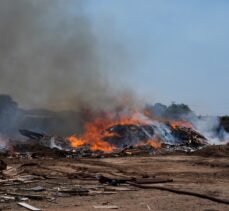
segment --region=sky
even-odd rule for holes
[[[104,46],[101,50],[103,56],[112,55],[112,48],[109,48],[109,43],[114,42],[123,48],[125,52],[126,67],[125,77],[120,73],[120,80],[124,78],[123,82],[129,85],[136,93],[147,98],[151,102],[161,102],[167,104],[172,102],[188,104],[195,112],[202,114],[229,114],[229,96],[227,93],[229,86],[229,1],[225,0],[194,0],[190,1],[176,0],[88,0],[86,8],[86,12],[90,17],[94,30],[98,35],[98,39]],[[115,63],[110,64],[115,66]]]

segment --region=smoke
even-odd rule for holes
[[[168,106],[164,105],[160,103],[156,103],[155,105],[148,105],[147,104],[146,109],[151,112],[153,117],[176,121],[187,121],[191,123],[194,129],[195,129],[202,134],[208,139],[210,144],[222,144],[226,143],[229,139],[229,133],[226,132],[223,126],[220,121],[219,117],[215,116],[197,116],[187,105],[183,104],[174,104],[174,103]]]
[[[124,90],[119,78],[125,77],[128,70],[127,65],[129,65],[128,55],[125,51],[125,47],[116,38],[112,33],[95,33],[92,22],[85,9],[87,5],[87,1],[83,0],[0,0],[0,89],[1,93],[9,94],[21,105],[28,108],[36,108],[43,107],[56,110],[64,110],[68,109],[81,110],[81,108],[92,110],[102,110],[119,107],[117,105],[135,105],[136,96],[126,88]],[[34,124],[34,118],[29,122],[26,112],[19,109],[15,103],[7,95],[0,99],[0,133],[7,134],[15,133],[22,126],[27,128],[43,130],[54,132],[53,127],[57,131],[67,128],[63,133],[68,133],[80,127],[80,114],[75,115],[63,113],[50,123],[45,122]],[[168,108],[162,105],[157,105],[154,109],[164,117],[177,119],[185,116],[188,111],[188,120],[194,123],[195,127],[211,137],[220,134],[221,137],[227,137],[227,134],[222,130],[217,128],[218,122],[211,119],[201,119],[195,116],[187,106],[183,105],[177,107],[173,105]],[[106,43],[109,47],[109,50],[104,50]],[[103,35],[110,35],[108,39]],[[101,47],[101,40],[105,41]],[[121,72],[125,70],[125,75]],[[79,120],[79,124],[75,123]]]
[[[227,142],[229,137],[229,135],[225,130],[221,124],[220,126],[220,121],[219,117],[211,116],[205,116],[201,117],[189,117],[189,121],[192,122],[193,126],[200,132],[208,139],[210,144],[223,144]]]
[[[4,152],[9,143],[9,141],[6,137],[1,134],[0,135],[0,152]]]
[[[117,100],[116,96],[120,94],[116,88],[118,85],[118,73],[106,68],[106,61],[99,56],[100,47],[97,41],[97,35],[93,34],[91,19],[86,15],[85,8],[87,1],[76,0],[19,0],[0,0],[0,31],[1,35],[0,40],[0,89],[2,93],[9,94],[21,105],[28,108],[39,107],[43,107],[60,110],[63,109],[77,109],[82,106],[97,109],[101,108],[105,109],[114,106],[122,100]],[[115,60],[120,57],[120,49],[115,50],[111,53]],[[110,83],[111,79],[115,87]],[[118,62],[122,63],[122,59]]]
[[[218,142],[220,138],[219,130],[220,124],[218,117],[204,116],[206,117],[198,117],[200,118],[194,117],[189,117],[189,121],[192,122],[193,126],[199,131],[212,143]]]

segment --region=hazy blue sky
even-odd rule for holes
[[[92,19],[93,25],[98,34],[106,35],[107,39],[103,42],[114,42],[113,38],[124,48],[128,55],[126,59],[130,65],[124,66],[129,69],[128,73],[129,75],[128,81],[125,77],[126,82],[135,88],[135,91],[147,96],[154,102],[159,101],[168,104],[174,101],[178,103],[186,103],[199,113],[206,114],[229,114],[229,45],[229,0],[193,0],[189,1],[179,0],[89,0],[87,6],[87,11]],[[108,48],[104,51],[110,54],[112,49]]]

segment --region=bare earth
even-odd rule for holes
[[[65,187],[71,188],[80,186],[91,188],[99,186],[98,180],[84,179],[75,176],[80,173],[92,175],[101,174],[107,177],[124,177],[129,178],[133,177],[146,178],[170,178],[174,180],[172,183],[156,184],[157,186],[172,187],[181,190],[186,190],[205,194],[219,198],[225,199],[229,200],[229,160],[227,157],[221,158],[216,158],[212,157],[206,158],[196,156],[174,155],[168,156],[144,157],[127,157],[92,159],[34,159],[30,160],[26,159],[4,159],[8,164],[8,169],[5,173],[13,178],[13,175],[36,175],[42,178],[38,182],[13,186],[3,186],[0,188],[1,192],[6,190],[15,192],[15,188],[30,188],[38,185],[43,187],[47,190],[38,193],[41,195],[49,195],[50,191]],[[95,209],[93,205],[113,205],[118,206],[118,210],[136,210],[134,211],[143,210],[158,210],[183,210],[187,211],[192,210],[211,211],[222,210],[229,211],[229,205],[191,196],[152,189],[143,189],[124,184],[120,186],[113,186],[109,185],[103,186],[105,193],[99,189],[94,189],[96,193],[85,196],[69,196],[67,197],[59,196],[52,200],[30,200],[25,202],[46,211],[99,210],[110,210],[108,209]],[[26,210],[13,201],[11,202],[4,202],[0,203],[1,210]],[[21,166],[25,163],[30,163],[29,166]]]

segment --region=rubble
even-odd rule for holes
[[[51,202],[63,197],[71,197],[76,196],[81,197],[88,196],[116,194],[121,191],[137,191],[143,189],[153,189],[194,196],[221,203],[229,204],[228,200],[188,190],[181,190],[167,185],[176,182],[172,177],[156,175],[144,174],[130,170],[95,159],[82,159],[73,159],[67,162],[64,159],[56,164],[57,160],[45,160],[39,159],[38,161],[28,162],[26,158],[21,165],[8,166],[8,169],[4,170],[5,179],[0,180],[1,188],[0,195],[0,199],[7,203],[11,201],[14,201],[27,206],[24,202],[25,200],[34,201],[44,201]],[[158,183],[161,186],[157,186]]]
[[[220,203],[228,204],[228,201],[222,197],[216,197],[208,194],[190,190],[184,185],[183,190],[179,185],[182,180],[174,177],[179,176],[179,173],[175,171],[175,175],[168,172],[160,173],[156,168],[155,172],[159,174],[151,173],[152,170],[142,166],[148,158],[143,156],[141,162],[137,163],[133,161],[132,164],[134,164],[131,169],[128,165],[131,162],[127,161],[125,165],[119,165],[120,162],[115,159],[109,159],[104,161],[102,159],[80,158],[75,158],[55,159],[48,157],[33,158],[29,160],[26,158],[8,158],[8,167],[1,173],[5,176],[0,181],[1,188],[0,193],[0,199],[4,204],[11,203],[19,203],[28,201],[28,205],[32,204],[37,205],[36,202],[42,202],[53,203],[61,198],[68,197],[85,197],[117,194],[121,192],[130,192],[143,190],[145,189],[167,191],[179,194],[184,194],[206,199]],[[173,188],[173,184],[177,184],[177,188]],[[113,163],[106,162],[109,160],[113,160]],[[139,171],[144,167],[144,172]],[[126,148],[122,153],[130,149]],[[127,159],[138,158],[134,157],[131,157]],[[162,160],[163,164],[166,160]],[[119,159],[126,159],[124,158],[116,158]]]
[[[23,202],[26,200],[31,200],[52,201],[60,197],[83,196],[107,194],[115,194],[119,191],[138,191],[132,188],[132,183],[141,184],[153,184],[158,183],[173,182],[173,179],[153,178],[142,178],[138,175],[133,175],[131,176],[123,174],[118,177],[113,177],[101,168],[93,169],[93,164],[89,169],[81,167],[72,172],[75,176],[70,176],[70,172],[62,170],[58,166],[56,169],[51,166],[47,166],[45,162],[26,162],[16,167],[10,167],[3,171],[5,179],[0,180],[1,188],[0,197],[4,202],[11,201],[19,201],[17,204],[31,210],[41,210]],[[64,177],[68,182],[72,182],[72,180],[92,182],[92,184],[82,186],[68,183],[64,184],[57,182],[51,182],[50,179],[58,181],[61,177],[62,182]],[[86,166],[87,161],[78,161],[78,165]],[[34,185],[29,185],[34,182]],[[113,209],[110,206],[109,209]],[[75,165],[74,169],[77,168]]]
[[[108,157],[131,156],[137,156],[142,155],[147,156],[169,153],[176,151],[180,151],[185,153],[194,151],[208,145],[207,139],[202,135],[193,129],[180,126],[172,127],[168,122],[167,127],[163,128],[153,125],[139,125],[135,124],[117,125],[112,126],[101,132],[105,134],[103,140],[116,147],[112,152],[106,152],[98,150],[91,150],[90,145],[88,144],[74,148],[66,137],[52,136],[31,131],[25,130],[20,130],[21,134],[29,138],[26,143],[13,146],[15,152],[25,152],[26,155],[30,154],[32,158],[49,156],[54,157],[72,158],[89,157],[93,158]],[[153,138],[158,139],[158,146],[153,146],[149,141]],[[166,139],[167,137],[172,138],[172,143],[168,143]],[[170,134],[167,128],[169,128]]]
[[[182,127],[177,126],[172,129],[172,133],[177,139],[180,144],[183,145],[192,146],[190,147],[197,148],[206,145],[208,145],[207,139],[202,135],[193,129],[192,128]]]
[[[218,158],[229,157],[229,143],[228,143],[224,145],[210,145],[203,148],[199,150],[194,151],[190,154],[195,155],[196,155],[204,157],[214,157]]]
[[[139,124],[116,124],[101,131],[102,136],[104,141],[115,147],[112,151],[108,152],[100,150],[93,150],[89,143],[76,147],[72,146],[67,137],[62,137],[49,135],[27,130],[20,130],[20,133],[27,138],[23,143],[16,142],[12,142],[8,152],[1,155],[9,160],[17,159],[19,163],[13,167],[0,159],[0,169],[2,172],[0,196],[0,200],[5,203],[16,202],[20,205],[30,210],[41,210],[24,202],[26,200],[33,202],[40,201],[55,202],[58,198],[67,197],[79,197],[116,194],[121,191],[137,191],[141,189],[152,189],[172,192],[179,194],[191,195],[220,203],[228,204],[227,200],[211,196],[190,191],[175,189],[168,186],[160,186],[174,183],[174,178],[168,174],[167,176],[158,176],[147,174],[141,174],[136,170],[130,171],[104,163],[100,167],[100,159],[104,158],[133,157],[150,157],[158,155],[168,155],[172,153],[182,152],[187,155],[194,153],[202,152],[209,147],[208,140],[201,134],[191,128],[180,125],[175,126],[168,123],[162,125]],[[120,206],[112,205],[94,205],[94,209],[118,209]],[[56,160],[63,162],[61,167],[54,164]],[[53,160],[53,165],[46,164]]]

